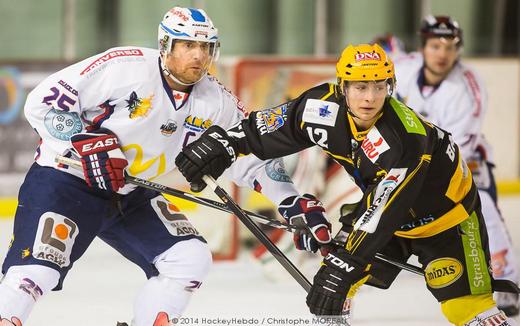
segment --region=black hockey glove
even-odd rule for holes
[[[187,145],[178,155],[175,160],[175,163],[188,182],[190,182],[192,190],[198,192],[203,190],[206,185],[202,179],[203,175],[209,175],[216,179],[236,160],[237,154],[237,145],[236,140],[229,136],[224,129],[215,125],[209,128],[202,134],[200,138]]]
[[[312,314],[320,316],[334,316],[341,315],[344,309],[344,305],[347,298],[352,298],[357,290],[370,276],[368,273],[368,265],[360,258],[350,255],[343,249],[338,249],[337,251],[329,253],[324,259],[321,267],[315,276],[313,284],[307,296],[307,304]]]
[[[331,225],[328,221],[322,203],[312,195],[306,194],[302,196],[291,196],[282,201],[278,208],[278,210],[288,224],[301,228],[301,229],[294,233],[293,240],[297,249],[315,252],[320,248],[323,256],[327,255],[329,247],[321,247],[331,242]]]

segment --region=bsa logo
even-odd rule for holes
[[[315,99],[307,99],[304,110],[303,114],[302,119],[305,122],[313,123],[322,125],[333,126],[335,125],[337,115],[339,107],[337,103],[326,101],[319,100]]]
[[[126,99],[128,111],[131,113],[129,115],[130,119],[136,119],[140,117],[147,117],[152,108],[152,101],[154,94],[146,98],[139,98],[134,90],[130,95],[130,97],[127,101]]]
[[[329,117],[332,113],[333,112],[329,110],[329,105],[323,105],[323,106],[319,108],[319,116],[322,117]]]
[[[361,61],[371,60],[374,61],[380,61],[381,59],[380,55],[378,53],[374,52],[365,52],[363,53],[359,53],[355,54],[355,60],[356,62]]]
[[[390,147],[381,135],[377,128],[373,127],[367,135],[367,137],[362,141],[361,147],[364,153],[369,159],[373,164],[378,160],[380,155],[389,149]]]
[[[168,119],[168,120],[165,124],[161,125],[160,129],[162,134],[167,137],[171,136],[177,129],[177,125],[175,121]]]
[[[259,112],[257,114],[256,118],[257,128],[260,132],[261,136],[262,135],[273,132],[283,126],[287,118],[286,111],[288,106],[288,102],[278,107]]]

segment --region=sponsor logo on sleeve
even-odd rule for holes
[[[76,238],[79,233],[78,225],[70,219],[62,215],[52,212],[46,212],[40,217],[36,236],[32,250],[32,256],[37,259],[51,262],[57,265],[61,268],[66,267],[70,265],[70,255]]]
[[[334,126],[335,124],[339,106],[338,104],[333,102],[325,101],[314,99],[307,99],[304,110],[302,120],[306,122],[324,125],[330,126]]]
[[[372,234],[376,230],[385,206],[391,194],[402,182],[406,176],[407,168],[394,168],[389,171],[387,175],[378,185],[375,192],[374,199],[371,204],[363,214],[359,217],[354,226],[354,230],[361,230]]]
[[[440,258],[432,261],[426,266],[425,271],[425,276],[427,284],[432,288],[436,289],[445,287],[450,285],[459,279],[463,273],[464,268],[461,262],[454,258],[450,258],[446,257],[444,258]]]
[[[256,113],[256,125],[261,135],[273,132],[283,126],[287,117],[286,113],[289,103],[285,103],[278,107],[273,108],[262,111]]]
[[[376,127],[373,127],[362,142],[361,147],[364,153],[369,159],[374,164],[379,158],[381,154],[391,148],[380,133]]]
[[[426,131],[423,125],[420,120],[417,116],[412,110],[402,103],[392,98],[389,102],[403,124],[408,133],[412,133],[419,134],[424,136],[426,135]]]
[[[145,54],[139,49],[128,49],[124,50],[114,50],[107,53],[101,56],[96,59],[85,68],[79,75],[83,75],[89,72],[102,65],[115,58],[121,57],[142,56]]]
[[[77,133],[82,130],[82,125],[81,120],[79,116],[76,112],[68,112],[51,108],[47,113],[44,118],[44,124],[46,128],[50,135],[56,138],[64,141],[68,141],[72,135]]]

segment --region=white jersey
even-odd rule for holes
[[[83,178],[82,172],[72,169],[65,169],[54,161],[56,155],[64,155],[71,152],[70,136],[76,133],[106,128],[117,136],[128,163],[127,172],[132,176],[150,180],[171,172],[175,167],[174,160],[185,145],[195,140],[210,126],[215,124],[227,129],[244,118],[245,114],[241,103],[212,76],[206,76],[194,86],[189,94],[170,90],[161,72],[158,50],[138,47],[122,47],[111,49],[68,67],[50,76],[37,86],[29,95],[24,109],[26,117],[41,138],[35,159],[39,165],[52,167]],[[228,177],[239,185],[259,189],[276,204],[289,196],[297,194],[292,183],[280,168],[279,160],[262,161],[252,156],[237,159],[229,170]],[[127,185],[118,192],[125,194],[136,188],[132,185]]]
[[[487,159],[491,160],[489,146],[482,137],[481,130],[484,117],[487,106],[487,94],[483,82],[473,69],[461,63],[457,62],[451,71],[438,87],[424,86],[422,79],[423,58],[420,53],[415,52],[405,56],[401,56],[395,60],[396,86],[396,96],[414,110],[424,116],[427,120],[452,133],[454,140],[459,146],[463,157],[468,161],[473,155],[478,145],[483,146],[487,153]]]

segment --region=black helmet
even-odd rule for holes
[[[427,15],[423,20],[421,24],[420,31],[422,46],[426,45],[426,40],[430,38],[448,38],[456,40],[457,46],[460,47],[463,43],[462,30],[459,26],[458,22],[452,19],[448,16],[437,16]]]

